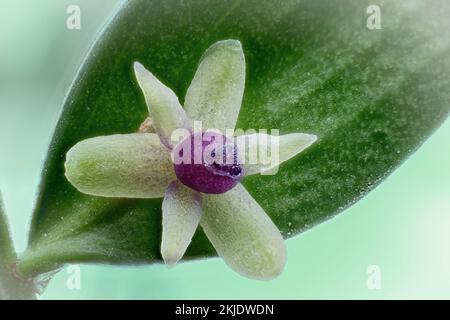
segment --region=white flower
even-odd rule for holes
[[[202,121],[203,128],[224,130],[235,127],[243,97],[245,82],[245,59],[240,41],[228,40],[216,43],[206,51],[186,95],[184,109],[175,94],[140,64],[134,63],[135,74],[146,100],[155,133],[138,133],[97,137],[80,142],[68,152],[65,166],[67,179],[81,192],[96,196],[130,198],[164,198],[162,207],[163,217],[163,229],[161,253],[166,264],[174,265],[182,258],[199,224],[218,253],[232,269],[247,277],[264,280],[272,279],[282,272],[286,259],[285,243],[278,229],[260,206],[240,183],[228,191],[220,194],[208,194],[189,188],[178,179],[170,156],[174,146],[170,138],[173,131],[180,128],[192,130],[192,120]],[[296,133],[272,138],[279,143],[280,154],[278,165],[299,153],[315,142],[316,136],[307,134]],[[272,169],[256,164],[248,165],[243,163],[243,173],[248,176]],[[258,134],[237,138],[253,140],[258,139]]]

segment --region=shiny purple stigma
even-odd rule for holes
[[[242,163],[236,146],[231,140],[220,134],[212,132],[196,133],[191,135],[175,147],[172,152],[172,156],[176,175],[181,182],[187,186],[199,192],[211,194],[220,194],[226,192],[235,187],[243,176],[243,172]]]

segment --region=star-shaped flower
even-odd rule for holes
[[[135,73],[149,109],[150,117],[143,127],[148,132],[96,137],[79,142],[68,152],[65,166],[67,179],[81,192],[95,196],[129,198],[164,198],[162,206],[163,226],[161,253],[166,264],[174,265],[182,258],[199,224],[218,253],[232,269],[247,277],[264,280],[272,279],[282,272],[286,258],[286,248],[280,232],[261,207],[239,182],[242,177],[267,172],[299,153],[315,142],[317,136],[297,133],[280,136],[256,133],[234,137],[217,133],[235,128],[243,96],[245,84],[245,60],[241,42],[234,40],[228,40],[215,43],[206,51],[186,95],[184,109],[175,94],[139,63],[134,64]],[[252,145],[259,147],[268,145],[268,139],[271,146],[277,145],[276,161],[269,164],[252,160]],[[174,136],[180,129],[187,132],[180,141],[174,142]],[[198,121],[208,130],[197,132],[192,123]],[[186,153],[188,149],[200,150],[200,159],[197,152]],[[213,137],[206,138],[210,132]]]

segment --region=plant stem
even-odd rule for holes
[[[10,235],[10,233],[3,207],[1,196],[0,193],[0,300],[27,300],[36,298],[35,289],[31,282],[20,279],[15,272],[15,265],[17,258]]]

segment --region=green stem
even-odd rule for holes
[[[61,256],[55,255],[51,252],[51,248],[43,246],[45,247],[36,250],[29,248],[18,258],[17,263],[17,272],[25,277],[30,278],[37,278],[41,277],[46,278],[52,275],[56,272],[66,263],[72,263],[71,258],[74,258],[68,253],[64,258],[64,263],[61,262]],[[75,259],[74,263],[81,262],[76,260]]]
[[[27,300],[36,298],[35,288],[32,282],[21,278],[15,271],[15,267],[17,259],[17,256],[14,250],[13,244],[11,239],[6,217],[3,207],[1,196],[0,193],[0,300]]]

